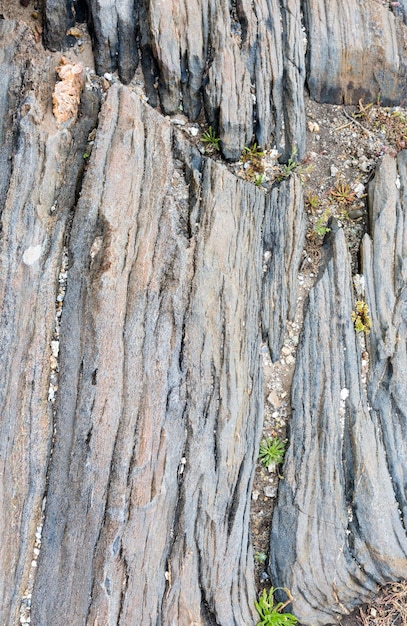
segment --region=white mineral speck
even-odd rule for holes
[[[23,261],[27,266],[31,266],[32,265],[37,261],[38,261],[41,256],[42,252],[42,247],[41,245],[37,245],[35,246],[31,246],[26,249],[23,255]]]
[[[347,388],[343,388],[342,390],[341,388],[340,396],[341,400],[345,401],[349,396],[349,390]]]

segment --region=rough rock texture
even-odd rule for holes
[[[266,200],[266,208],[263,232],[264,248],[263,266],[264,278],[263,283],[262,322],[263,338],[268,344],[272,360],[276,361],[279,357],[281,348],[283,344],[287,320],[293,320],[297,302],[297,274],[303,248],[305,235],[305,214],[303,208],[303,194],[300,179],[296,177],[290,177],[272,189]],[[290,231],[285,230],[288,222],[291,226]],[[276,263],[275,259],[280,259],[281,263]]]
[[[0,550],[0,624],[17,624],[19,605],[28,579],[36,528],[39,524],[52,436],[52,411],[48,402],[50,343],[55,323],[55,299],[60,261],[67,219],[75,200],[75,188],[83,166],[83,152],[89,130],[95,122],[98,108],[92,91],[84,93],[81,112],[83,117],[72,130],[57,127],[51,113],[52,77],[55,71],[45,54],[40,65],[27,62],[27,55],[34,55],[34,43],[27,28],[14,22],[0,20],[1,59],[0,134],[2,147],[0,173],[0,428],[0,524],[2,539]]]
[[[32,46],[25,28],[3,20],[0,25],[4,45],[1,102],[2,137],[0,269],[1,345],[1,458],[0,526],[3,538],[0,553],[1,624],[18,623],[20,605],[33,577],[32,561],[35,533],[45,517],[32,597],[31,623],[63,625],[68,617],[71,624],[217,624],[238,626],[255,623],[253,562],[249,530],[250,495],[262,424],[261,307],[266,290],[277,293],[275,276],[284,283],[276,307],[286,311],[294,290],[286,255],[293,243],[302,246],[302,198],[296,178],[285,182],[270,195],[230,173],[225,166],[203,157],[176,128],[125,86],[111,86],[99,118],[93,151],[83,180],[82,171],[89,130],[96,125],[99,97],[86,83],[77,120],[58,125],[51,111],[57,59],[45,61]],[[60,330],[58,401],[54,409],[48,399],[58,277],[63,245],[69,243],[68,285]],[[275,319],[275,345],[286,319]],[[263,273],[264,252],[270,269]]]
[[[117,625],[238,626],[254,624],[254,582],[249,527],[250,494],[262,423],[261,340],[266,340],[276,360],[295,301],[295,277],[304,237],[301,185],[295,177],[275,185],[269,194],[230,173],[225,166],[202,156],[163,114],[182,110],[193,120],[202,112],[220,136],[224,157],[235,160],[254,137],[260,146],[277,145],[286,160],[297,146],[299,158],[305,150],[304,63],[300,3],[304,10],[308,41],[308,83],[314,99],[341,102],[374,99],[380,90],[383,103],[402,101],[406,91],[405,1],[391,11],[378,2],[271,0],[177,0],[89,0],[88,11],[98,73],[118,70],[122,81],[130,83],[140,58],[151,109],[128,86],[111,86],[98,122],[99,94],[85,85],[77,120],[58,126],[51,112],[56,62],[38,52],[26,27],[0,19],[0,312],[0,472],[0,624],[17,624],[22,600],[33,581],[31,624]],[[385,158],[371,190],[371,233],[363,243],[364,277],[373,326],[368,342],[370,369],[366,382],[351,316],[353,301],[349,261],[342,231],[330,233],[324,268],[309,300],[292,395],[294,410],[291,439],[272,528],[271,571],[273,584],[291,588],[295,611],[304,624],[326,624],[370,596],[381,582],[407,577],[406,469],[399,459],[406,456],[406,253],[407,157],[403,152],[396,162]],[[58,278],[64,243],[69,247],[68,285],[60,334],[58,401],[54,408],[48,400]],[[76,12],[85,13],[83,1],[45,0],[44,39],[50,48],[64,47]],[[38,567],[32,567],[34,537],[45,516]],[[97,126],[93,153],[82,179],[88,132]]]
[[[311,99],[334,104],[357,104],[361,98],[365,103],[375,101],[380,96],[381,102],[386,105],[398,105],[405,100],[407,89],[407,28],[401,19],[380,1],[348,0],[303,0],[304,20],[308,37],[307,64],[307,81]]]
[[[363,246],[363,262],[367,302],[371,313],[372,329],[368,342],[370,365],[366,390],[361,367],[361,348],[354,331],[351,314],[353,308],[350,267],[343,231],[339,230],[326,245],[329,259],[317,283],[310,293],[303,333],[299,347],[292,394],[293,416],[290,431],[290,445],[285,464],[272,526],[270,570],[274,584],[290,588],[294,598],[293,610],[302,622],[310,624],[327,624],[370,596],[380,583],[407,578],[406,493],[405,464],[407,441],[405,410],[407,403],[406,325],[407,321],[406,227],[407,213],[406,191],[407,153],[400,153],[397,163],[389,157],[385,158],[376,176],[371,192],[371,236],[365,235]]]
[[[238,159],[244,147],[252,143],[253,136],[258,144],[264,147],[275,144],[288,156],[293,152],[293,142],[297,142],[298,156],[302,157],[305,146],[305,121],[303,113],[304,55],[301,43],[299,1],[285,0],[281,8],[278,0],[244,0],[228,3],[221,0],[173,0],[166,2],[147,0],[137,3],[132,0],[90,0],[90,29],[93,37],[96,68],[100,74],[118,70],[122,82],[129,83],[137,67],[139,54],[144,74],[149,101],[154,106],[160,105],[166,114],[176,113],[180,107],[191,120],[196,120],[203,106],[208,122],[220,136],[223,155],[229,160]],[[61,41],[68,27],[62,22],[55,26]],[[55,13],[54,4],[45,5],[47,19],[51,20]],[[65,0],[59,0],[61,7],[59,11],[65,10]]]
[[[369,403],[373,410],[377,426],[382,433],[389,471],[391,475],[394,489],[405,527],[407,527],[407,469],[405,461],[407,457],[407,341],[407,151],[402,151],[396,160],[385,157],[370,190],[370,210],[371,236],[364,237],[362,259],[366,283],[367,301],[371,310],[372,328],[369,338],[370,370],[368,389]]]
[[[74,4],[73,0],[44,0],[44,42],[47,47],[52,50],[61,50],[68,46],[67,30],[75,24]]]
[[[178,138],[173,159],[171,126],[124,88],[111,88],[101,119],[97,139],[76,211],[70,239],[71,264],[61,332],[60,397],[56,420],[56,436],[50,472],[43,540],[33,597],[33,623],[63,624],[68,613],[77,624],[85,616],[110,624],[131,624],[137,614],[139,623],[240,625],[253,622],[254,587],[248,523],[251,484],[261,430],[262,396],[258,322],[261,298],[263,242],[261,233],[266,205],[264,193],[201,156]],[[283,250],[274,257],[280,263]]]
[[[121,80],[126,84],[130,82],[133,77],[138,65],[137,30],[137,0],[89,0],[89,15],[91,31],[93,38],[96,71],[102,75],[106,72],[118,70]]]

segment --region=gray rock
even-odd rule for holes
[[[83,154],[89,131],[95,123],[98,110],[92,90],[83,94],[82,119],[71,129],[59,128],[48,112],[53,88],[53,81],[48,79],[56,74],[48,55],[39,52],[28,28],[18,23],[0,20],[0,130],[2,146],[0,176],[0,469],[2,480],[0,495],[0,523],[2,542],[0,553],[0,624],[19,624],[20,602],[28,584],[36,530],[41,518],[41,506],[46,487],[46,476],[52,439],[52,406],[47,402],[49,385],[51,346],[55,324],[55,302],[58,276],[67,222],[75,200],[76,187],[80,180],[83,167]]]
[[[299,6],[292,0],[285,0],[282,10],[277,0],[262,0],[225,3],[213,0],[208,3],[197,0],[173,0],[169,2],[122,0],[89,0],[90,31],[93,39],[96,69],[100,75],[118,70],[122,81],[127,84],[133,77],[140,55],[149,102],[167,114],[175,114],[181,108],[190,120],[197,120],[203,106],[207,120],[221,138],[222,153],[227,160],[238,160],[244,147],[255,141],[262,147],[277,145],[287,159],[291,155],[296,142],[299,159],[303,156],[305,144],[305,121],[303,105],[304,62],[300,31]],[[62,46],[66,31],[71,23],[65,0],[48,0],[45,6],[46,24],[46,44],[53,49]]]
[[[121,81],[126,84],[131,81],[137,68],[139,58],[137,44],[137,13],[135,0],[89,0],[89,16],[93,41],[95,63],[97,74],[102,75],[106,72],[114,72],[118,70]]]
[[[74,0],[44,0],[44,20],[43,24],[44,28],[44,44],[51,50],[61,50],[68,46],[68,39],[66,34],[70,27],[74,26],[75,22],[74,4]]]
[[[284,479],[280,484],[278,503],[273,516],[271,539],[270,575],[275,585],[289,588],[294,596],[293,610],[304,624],[325,624],[334,621],[371,597],[379,585],[407,577],[407,559],[405,467],[400,461],[406,454],[405,406],[407,402],[406,341],[406,253],[404,248],[407,208],[405,186],[407,168],[406,153],[401,153],[397,163],[400,182],[398,190],[396,162],[388,157],[384,159],[371,189],[371,237],[365,236],[363,246],[363,268],[366,285],[366,299],[371,313],[372,329],[368,341],[370,364],[367,391],[362,379],[360,346],[355,333],[351,317],[353,307],[349,259],[343,232],[333,229],[326,245],[328,259],[317,283],[310,293],[302,337],[299,345],[292,394],[293,417],[290,427],[290,445],[283,470]]]
[[[266,200],[266,209],[263,230],[264,256],[263,297],[261,316],[262,322],[263,338],[268,344],[271,356],[273,361],[278,360],[284,339],[287,320],[293,320],[295,315],[297,294],[297,274],[300,262],[305,236],[305,217],[302,187],[299,177],[293,175],[272,189]]]
[[[261,428],[262,386],[258,319],[261,299],[262,225],[265,207],[264,192],[230,174],[227,169],[201,157],[173,127],[126,88],[112,86],[103,109],[95,145],[76,211],[70,241],[71,264],[61,329],[59,401],[41,551],[32,602],[32,622],[62,624],[69,613],[73,622],[97,619],[105,624],[148,622],[240,625],[254,623],[253,561],[249,538],[250,493]]]
[[[407,468],[402,460],[407,458],[407,431],[406,426],[407,382],[407,265],[406,242],[407,216],[407,151],[401,151],[396,160],[385,156],[369,189],[369,210],[370,232],[363,240],[362,257],[366,286],[366,298],[369,305],[372,326],[368,344],[370,359],[368,390],[369,402],[376,420],[377,427],[382,433],[388,466],[402,519],[405,527],[407,520]]]
[[[307,31],[308,44],[307,59],[307,82],[311,98],[319,102],[339,104],[357,104],[361,98],[365,103],[375,101],[379,96],[383,105],[399,105],[404,99],[407,91],[406,28],[405,24],[380,2],[355,2],[351,0],[305,0],[303,4],[304,20]]]

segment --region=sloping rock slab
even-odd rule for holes
[[[250,492],[261,429],[262,380],[259,357],[262,248],[261,228],[264,215],[264,194],[189,148],[181,138],[174,138],[171,126],[126,87],[112,87],[104,106],[94,150],[75,215],[70,241],[71,265],[61,333],[61,384],[42,545],[32,603],[32,622],[63,625],[68,614],[72,623],[102,623],[108,625],[137,623],[242,625],[253,623],[254,580],[249,535]]]
[[[304,19],[308,37],[307,64],[307,80],[310,96],[315,101],[336,104],[357,104],[361,98],[365,103],[375,101],[379,97],[384,105],[400,105],[405,99],[407,91],[407,28],[401,19],[382,3],[374,0],[367,2],[351,0],[303,0]]]
[[[406,303],[406,154],[402,153],[396,162],[386,157],[377,175],[371,193],[372,240],[366,234],[363,246],[366,299],[370,309],[373,326],[368,343],[370,366],[367,389],[362,377],[360,344],[356,336],[351,318],[353,305],[349,259],[343,230],[331,235],[327,248],[328,260],[309,298],[292,391],[293,416],[288,450],[272,524],[270,568],[273,584],[290,588],[294,597],[293,610],[304,624],[323,624],[330,623],[371,597],[380,584],[407,577],[407,555],[405,465],[407,440],[405,410],[407,404],[406,337],[407,310]]]
[[[18,624],[20,603],[29,579],[36,529],[41,520],[41,508],[46,486],[46,476],[52,437],[52,406],[48,401],[51,350],[50,345],[55,327],[55,300],[67,221],[75,201],[75,192],[83,167],[83,154],[89,132],[95,123],[98,111],[98,96],[90,90],[85,92],[81,107],[81,119],[69,128],[58,127],[51,112],[55,70],[48,54],[40,55],[27,26],[12,21],[0,20],[0,139],[2,147],[0,157],[0,473],[0,525],[2,540],[0,550],[0,624]]]
[[[278,361],[286,330],[286,321],[294,319],[297,301],[297,275],[305,238],[305,217],[302,184],[299,177],[291,176],[272,189],[266,200],[266,207],[263,231],[264,248],[263,267],[263,299],[261,311],[263,338],[268,344],[272,360]]]

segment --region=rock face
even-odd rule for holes
[[[290,157],[295,141],[300,159],[305,149],[305,126],[303,96],[305,73],[304,53],[298,37],[301,27],[299,3],[294,0],[275,1],[257,0],[254,4],[248,0],[226,3],[219,0],[212,0],[208,3],[200,0],[173,0],[169,2],[147,0],[137,3],[132,0],[89,0],[90,31],[93,37],[96,68],[99,74],[118,70],[122,82],[129,83],[133,77],[140,55],[149,102],[154,106],[160,105],[164,113],[173,114],[181,108],[191,120],[197,119],[203,107],[207,119],[221,139],[222,152],[227,159],[237,160],[245,146],[251,145],[254,136],[256,143],[263,147],[275,144]],[[71,21],[66,0],[48,0],[45,5],[46,21],[54,26],[53,37],[46,32],[45,41],[52,49],[59,40],[62,45]],[[65,22],[58,16],[67,14]]]
[[[0,359],[2,380],[0,387],[0,624],[28,623],[25,609],[31,605],[31,624],[88,625],[238,626],[255,624],[255,592],[249,523],[250,494],[261,432],[263,391],[259,344],[266,340],[273,359],[278,359],[287,320],[294,314],[296,275],[303,245],[305,226],[301,183],[294,175],[266,192],[232,174],[225,165],[202,155],[165,115],[182,110],[191,121],[203,114],[220,139],[224,158],[237,160],[245,145],[277,146],[284,159],[305,154],[304,81],[315,100],[340,103],[374,100],[380,91],[382,103],[398,103],[406,97],[406,1],[390,10],[379,2],[300,0],[170,0],[44,0],[44,41],[51,50],[69,46],[69,28],[87,15],[98,73],[118,71],[121,82],[130,84],[140,62],[149,103],[142,102],[130,86],[117,83],[104,94],[86,79],[77,118],[53,118],[52,101],[58,60],[41,52],[25,26],[0,19]],[[270,568],[273,584],[291,588],[295,612],[304,624],[325,625],[366,599],[384,582],[407,577],[405,459],[407,450],[406,258],[407,154],[401,153],[397,161],[385,158],[370,191],[371,232],[362,244],[365,295],[373,324],[367,343],[369,370],[351,319],[354,300],[344,232],[330,232],[322,273],[310,295],[294,381],[291,439],[272,527]],[[67,290],[60,324],[59,275],[68,254]],[[308,41],[307,63],[304,57],[304,36]]]
[[[349,0],[303,0],[304,19],[308,40],[307,63],[307,81],[311,98],[317,101],[335,104],[357,104],[360,99],[366,103],[376,101],[378,97],[384,105],[399,105],[404,101],[407,91],[407,29],[401,18],[380,2],[373,1],[368,2]]]
[[[255,623],[253,561],[249,529],[250,495],[262,424],[262,373],[259,348],[264,333],[278,350],[285,323],[284,315],[269,315],[263,324],[275,324],[275,331],[259,326],[264,295],[272,292],[276,310],[287,311],[295,295],[292,270],[302,246],[304,220],[299,180],[290,178],[269,194],[230,173],[225,166],[202,156],[176,128],[125,86],[111,86],[97,122],[100,95],[86,83],[78,117],[58,125],[51,113],[56,63],[37,58],[24,28],[4,20],[0,24],[5,45],[2,102],[4,158],[1,216],[1,352],[3,379],[1,389],[1,473],[6,477],[0,494],[1,528],[5,541],[1,550],[1,623],[18,623],[23,600],[31,592],[31,623],[62,625],[68,616],[72,624],[217,624],[238,626]],[[61,325],[55,330],[56,297],[64,243],[68,246],[68,278]],[[82,171],[89,132],[96,125],[95,142],[85,176]],[[51,404],[50,383],[59,371],[57,403]],[[34,540],[41,533],[41,551],[32,568]],[[44,84],[40,79],[44,68],[50,80]],[[9,108],[18,114],[7,118]],[[34,57],[27,69],[27,55]]]
[[[75,199],[75,188],[83,167],[83,153],[89,131],[96,120],[98,105],[91,90],[84,94],[81,110],[82,118],[73,129],[58,128],[42,105],[48,101],[50,112],[53,81],[43,81],[54,74],[51,64],[44,55],[41,67],[26,62],[27,56],[34,54],[34,43],[27,28],[14,22],[0,20],[0,33],[2,66],[0,103],[1,108],[0,227],[0,359],[2,381],[0,387],[0,470],[2,477],[0,495],[0,526],[4,541],[0,550],[0,623],[18,623],[19,606],[29,575],[35,532],[40,521],[52,435],[52,406],[48,403],[50,344],[55,324],[55,301],[60,261],[68,216]]]
[[[397,161],[385,157],[371,188],[370,207],[371,234],[365,236],[363,244],[363,268],[366,287],[366,301],[371,312],[372,328],[368,341],[369,369],[367,376],[362,370],[362,356],[351,318],[353,306],[350,267],[343,231],[339,230],[327,245],[329,260],[310,295],[298,357],[292,393],[293,416],[290,431],[290,442],[272,526],[270,571],[274,584],[289,587],[294,597],[293,609],[303,623],[324,624],[332,622],[368,597],[380,583],[407,578],[405,463],[407,444],[405,410],[407,395],[406,325],[407,321],[406,292],[406,225],[407,213],[406,192],[407,154],[403,151]]]

